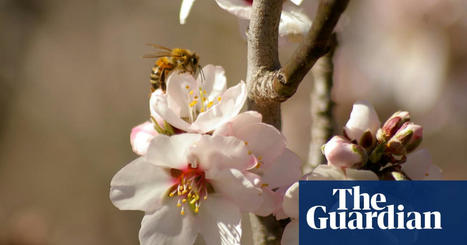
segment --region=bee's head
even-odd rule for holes
[[[200,64],[199,63],[199,56],[194,53],[191,57],[190,59],[190,63],[192,67],[192,72],[195,74],[199,72],[201,68]]]

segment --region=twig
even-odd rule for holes
[[[330,49],[328,53],[319,59],[311,70],[313,77],[313,87],[310,95],[311,109],[311,140],[309,148],[308,163],[304,165],[303,169],[305,173],[310,172],[313,168],[320,164],[324,164],[325,160],[324,156],[321,152],[321,146],[327,142],[333,133],[334,120],[332,115],[334,103],[331,98],[331,92],[333,84],[333,57],[337,42],[336,34],[334,33],[331,38],[330,43]]]
[[[283,68],[284,80],[276,79],[275,82],[274,87],[278,94],[280,100],[285,100],[291,97],[296,91],[300,83],[308,72],[319,58],[328,52],[329,48],[329,40],[336,24],[340,16],[343,12],[348,4],[349,0],[321,0],[316,17],[314,19],[311,29],[303,41],[292,56],[287,64]]]

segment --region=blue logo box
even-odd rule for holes
[[[415,245],[448,244],[467,244],[467,181],[300,181],[299,188],[299,245],[317,244],[324,245],[330,244],[361,245],[382,245],[411,244]]]

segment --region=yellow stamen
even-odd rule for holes
[[[253,152],[249,150],[248,153],[248,155],[251,155],[252,153]]]
[[[193,100],[189,105],[190,107],[194,107],[196,105],[198,101],[197,100]]]
[[[188,92],[190,93],[188,94],[193,95],[194,91],[192,90]]]
[[[194,212],[197,213],[199,212],[199,207],[195,207],[195,208]]]
[[[260,186],[263,187],[268,187],[270,185],[266,183],[264,183]]]
[[[187,85],[184,87],[188,90],[191,88],[189,87],[191,86]]]
[[[183,200],[182,198],[182,203],[186,203],[187,200],[184,198]]]
[[[260,168],[260,167],[262,164],[262,162],[258,162],[256,166],[254,167],[259,168]]]
[[[246,141],[243,142],[245,143],[243,144],[248,145],[248,142]]]
[[[219,101],[221,101],[221,97],[220,96],[216,99]]]
[[[171,193],[169,193],[169,197],[174,197],[175,193],[173,192]]]
[[[213,102],[212,101],[208,103],[207,107],[209,108],[213,106]]]
[[[185,214],[183,206],[180,212],[181,215],[184,215]]]
[[[257,158],[260,162],[262,160],[262,156],[258,156]]]

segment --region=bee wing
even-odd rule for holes
[[[156,49],[160,49],[165,50],[171,52],[172,50],[172,49],[165,47],[161,45],[151,43],[147,43],[146,45],[151,46]]]

